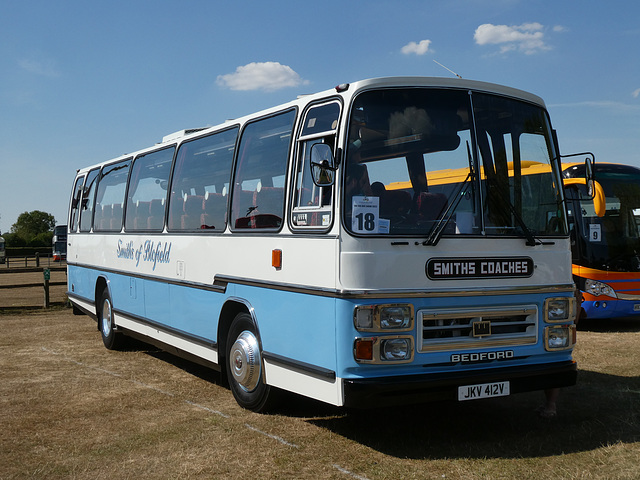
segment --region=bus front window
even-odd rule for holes
[[[351,115],[343,198],[345,226],[355,234],[406,235],[426,237],[431,242],[443,235],[505,235],[531,238],[548,235],[566,235],[566,227],[559,189],[558,172],[553,171],[550,129],[543,108],[503,97],[451,89],[414,89],[365,91],[356,98]]]

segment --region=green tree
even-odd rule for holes
[[[50,214],[37,210],[26,212],[20,214],[16,222],[11,226],[11,232],[23,239],[26,243],[30,243],[32,241],[39,235],[53,230],[56,223],[54,216]]]
[[[26,246],[26,242],[24,239],[13,233],[4,233],[3,236],[5,239],[5,243],[6,247],[22,247]]]

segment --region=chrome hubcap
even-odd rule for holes
[[[252,391],[257,387],[261,372],[261,362],[258,342],[254,334],[249,331],[243,331],[238,337],[232,346],[230,352],[230,358],[229,358],[231,374],[236,383],[246,392]]]
[[[105,337],[108,337],[112,329],[112,311],[110,302],[108,299],[104,299],[102,307],[102,315],[101,322],[102,332]]]

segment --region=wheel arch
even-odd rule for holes
[[[258,325],[254,310],[250,303],[245,299],[234,297],[227,299],[222,308],[219,319],[217,335],[218,341],[218,347],[219,357],[225,358],[227,346],[227,338],[229,330],[234,319],[239,313],[246,313],[250,315],[254,326],[260,347],[262,349]],[[218,364],[222,364],[221,360]]]
[[[104,275],[99,275],[96,280],[94,296],[95,300],[96,308],[96,314],[98,313],[99,303],[101,299],[102,293],[106,287],[109,292],[109,296],[112,298],[110,287],[108,279]]]

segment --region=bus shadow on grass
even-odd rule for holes
[[[308,419],[313,424],[390,456],[413,459],[488,458],[530,458],[588,451],[607,445],[638,442],[640,438],[640,377],[628,378],[580,370],[577,386],[563,389],[558,404],[558,416],[552,419],[541,419],[535,410],[545,400],[542,392],[525,393],[503,398],[459,403],[437,403],[370,410],[352,411],[348,415]]]
[[[413,459],[490,458],[531,458],[589,451],[608,445],[639,442],[640,438],[640,377],[624,377],[580,369],[577,385],[562,390],[558,403],[558,415],[551,419],[541,419],[535,411],[544,401],[543,392],[532,392],[500,398],[465,402],[440,402],[370,409],[342,409],[313,400],[284,392],[279,407],[268,414],[294,417],[390,456]],[[146,345],[146,354],[168,363],[208,382],[222,386],[232,395],[220,373]]]
[[[640,316],[636,317],[622,317],[607,319],[585,319],[579,321],[578,328],[579,331],[603,332],[615,333],[636,332],[640,332]]]

